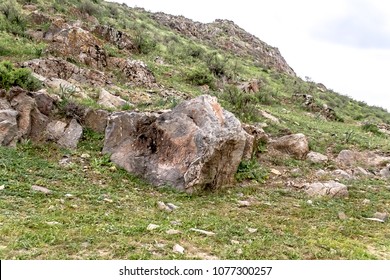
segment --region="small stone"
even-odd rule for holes
[[[321,177],[326,175],[327,173],[327,172],[321,169],[319,170],[314,174],[318,177]]]
[[[84,159],[87,159],[91,157],[88,153],[83,153],[80,157]]]
[[[147,226],[147,230],[150,231],[152,231],[160,227],[159,225],[154,224],[150,224]]]
[[[311,200],[307,200],[307,204],[312,205],[313,203],[313,201]]]
[[[173,210],[167,206],[164,202],[160,201],[159,202],[158,200],[157,205],[159,209],[160,210],[170,212]]]
[[[31,185],[31,189],[35,191],[41,192],[46,194],[50,194],[51,192],[52,191],[44,187],[36,185],[33,185],[32,187]]]
[[[314,163],[323,163],[328,161],[328,157],[322,154],[315,152],[309,152],[307,155],[307,160]]]
[[[250,233],[254,233],[258,231],[258,229],[256,228],[247,228],[248,232]]]
[[[75,209],[77,209],[79,206],[75,204],[72,204],[71,207]]]
[[[73,195],[68,193],[64,195],[66,196],[65,197],[69,198],[73,198]]]
[[[373,217],[374,218],[382,220],[384,222],[388,220],[389,215],[386,213],[376,212]]]
[[[175,253],[184,254],[185,249],[180,245],[179,244],[175,244],[173,247],[173,252]]]
[[[104,198],[103,201],[110,203],[113,203],[113,200],[108,198]]]
[[[276,169],[271,169],[270,172],[271,173],[278,176],[282,174],[281,172]]]
[[[117,167],[116,166],[112,166],[108,169],[111,171],[117,171]]]
[[[60,223],[56,221],[49,221],[51,222],[46,222],[46,224],[51,225],[60,225]]]
[[[168,203],[166,204],[171,210],[175,210],[179,208],[179,207],[175,205],[172,203]]]
[[[192,228],[189,230],[203,234],[207,236],[214,236],[215,234],[214,232],[202,230],[200,229]]]
[[[338,212],[338,216],[340,220],[346,220],[348,218],[344,212]]]
[[[236,253],[239,255],[242,255],[243,253],[242,249],[238,248],[240,249],[237,249]]]
[[[173,229],[170,229],[166,231],[167,234],[172,235],[180,234],[181,232],[181,231]]]
[[[368,199],[364,199],[362,203],[365,205],[371,204],[369,203],[372,202]]]
[[[231,244],[236,245],[240,244],[240,242],[236,240],[231,240]]]
[[[252,204],[250,202],[245,200],[246,201],[238,201],[238,206],[241,207],[248,207]]]
[[[171,221],[171,224],[174,225],[181,226],[182,225],[181,221]]]
[[[5,185],[0,185],[0,190],[4,190],[5,189]]]
[[[64,156],[63,158],[59,160],[58,164],[62,166],[69,166],[72,162],[71,163],[71,158],[67,156]]]

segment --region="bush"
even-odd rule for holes
[[[245,180],[251,180],[259,183],[263,183],[267,179],[269,175],[267,171],[261,167],[257,160],[256,159],[252,159],[248,161],[243,161],[239,164],[237,172],[235,175],[236,181],[241,182]]]
[[[371,123],[367,123],[363,125],[362,128],[363,131],[370,132],[376,135],[382,135],[382,133],[377,126],[377,125]]]
[[[27,90],[34,91],[40,89],[42,85],[41,85],[40,81],[31,75],[31,71],[29,69],[23,68],[14,69],[11,63],[7,61],[0,62],[0,88],[8,89],[13,86],[19,86]]]
[[[207,68],[195,68],[187,73],[186,76],[186,80],[190,82],[191,84],[199,86],[202,85],[207,85],[211,88],[214,88],[214,85],[215,79]]]
[[[133,42],[135,47],[139,54],[147,54],[151,52],[155,49],[157,44],[156,41],[149,37],[148,33],[143,29],[137,29],[135,35]]]
[[[21,13],[20,8],[17,2],[10,0],[8,1],[4,1],[0,6],[0,14],[2,14],[4,18],[0,18],[0,30],[6,31],[15,35],[25,36],[25,34],[27,23],[25,19]]]
[[[84,0],[79,3],[77,7],[78,7],[79,11],[83,13],[83,14],[87,14],[91,16],[94,16],[99,17],[101,13],[100,7],[92,2],[88,0]]]

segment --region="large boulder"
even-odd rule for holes
[[[308,141],[305,135],[300,133],[298,134],[293,134],[284,136],[279,138],[273,142],[271,143],[272,147],[278,150],[291,155],[298,159],[304,159],[308,153],[309,152],[309,148]]]
[[[3,146],[14,146],[16,143],[18,135],[17,119],[18,113],[17,111],[10,109],[6,109],[8,110],[0,110],[0,145]]]
[[[137,174],[156,186],[169,185],[189,193],[205,189],[216,189],[232,183],[239,164],[243,157],[248,135],[242,128],[240,121],[231,113],[221,108],[215,97],[205,95],[182,103],[170,111],[159,114],[155,113],[123,112],[114,113],[109,118],[106,130],[103,152],[111,154],[111,160],[128,171]]]

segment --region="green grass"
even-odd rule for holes
[[[389,208],[390,193],[385,187],[385,182],[374,180],[358,180],[350,183],[350,199],[315,199],[312,205],[305,202],[309,199],[302,192],[279,185],[270,179],[261,184],[253,182],[249,185],[238,186],[222,191],[191,196],[168,189],[156,189],[124,171],[113,166],[106,156],[100,154],[103,136],[88,131],[76,152],[58,148],[52,145],[34,145],[30,143],[19,145],[17,149],[0,148],[0,184],[6,187],[0,193],[0,258],[5,259],[198,259],[207,258],[230,259],[381,259],[390,257],[390,243],[388,225],[365,220],[377,211],[384,211]],[[171,213],[160,211],[157,206],[157,201],[170,202],[180,207]],[[48,188],[53,192],[49,195],[32,191],[30,185],[40,185]],[[186,250],[185,255],[177,255],[171,251],[175,243],[181,244]],[[214,232],[216,236],[206,237],[189,229],[198,228]],[[63,156],[68,156],[72,163],[65,167],[57,163]],[[251,202],[250,207],[238,207],[238,200],[247,200]],[[337,218],[339,210],[344,212],[350,218],[344,221]],[[161,227],[151,232],[146,229],[151,222]],[[181,234],[169,235],[165,232],[169,229],[181,230]],[[82,153],[88,153],[91,158],[81,158]],[[250,233],[247,228],[256,228],[258,232]],[[371,201],[368,205],[361,203],[365,198]],[[181,222],[174,226],[173,221]]]

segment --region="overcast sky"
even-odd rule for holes
[[[387,94],[390,62],[390,2],[386,0],[241,0],[237,1],[229,0],[198,0],[194,1],[164,0],[119,0],[114,2],[126,3],[130,7],[141,7],[153,12],[160,11],[175,15],[182,15],[188,18],[205,23],[220,19],[227,19],[232,20],[241,27],[272,46],[277,47],[287,62],[301,78],[308,76],[316,82],[321,82],[329,88],[358,100],[364,101],[371,105],[380,106],[390,111],[390,99]]]

